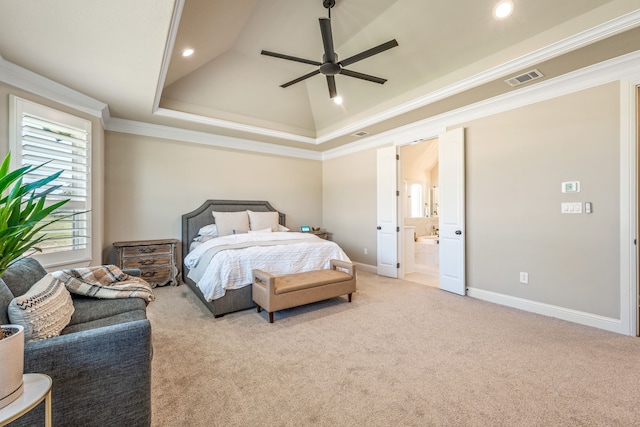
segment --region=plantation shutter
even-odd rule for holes
[[[62,174],[49,185],[60,187],[47,196],[47,203],[53,203],[66,199],[70,200],[63,206],[54,212],[48,220],[60,219],[41,231],[47,235],[45,240],[37,246],[46,254],[58,253],[57,262],[66,261],[59,256],[66,252],[74,252],[67,261],[71,259],[85,258],[89,257],[90,217],[90,148],[91,122],[86,120],[18,99],[16,117],[19,122],[16,145],[11,157],[20,162],[18,166],[47,164],[26,175],[24,182],[32,182],[62,170]]]

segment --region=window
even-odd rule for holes
[[[411,217],[420,217],[425,215],[422,209],[423,204],[422,200],[422,196],[423,190],[421,184],[411,184],[410,188],[411,208]]]
[[[89,241],[91,232],[90,222],[91,194],[90,166],[91,121],[77,117],[12,96],[12,113],[10,143],[13,169],[26,165],[38,165],[49,162],[46,166],[40,168],[25,177],[25,182],[33,181],[61,170],[64,172],[50,184],[62,186],[49,195],[47,201],[54,202],[65,199],[70,201],[53,213],[52,217],[61,219],[42,230],[49,236],[39,246],[43,253],[35,255],[47,267],[89,260],[91,253]]]

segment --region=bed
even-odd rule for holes
[[[183,281],[191,288],[215,317],[220,317],[225,314],[255,307],[252,297],[251,270],[255,268],[269,270],[279,273],[292,273],[327,267],[331,258],[350,260],[336,244],[305,233],[272,232],[268,230],[235,231],[229,236],[228,230],[219,234],[223,236],[201,241],[200,231],[209,228],[215,223],[214,213],[219,220],[214,228],[225,228],[228,222],[225,217],[244,215],[235,213],[250,212],[252,225],[261,223],[253,219],[268,216],[273,222],[272,229],[279,228],[281,232],[286,224],[286,215],[275,210],[268,201],[208,200],[197,209],[182,216],[182,267]]]

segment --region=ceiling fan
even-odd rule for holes
[[[322,62],[315,61],[268,51],[262,50],[260,54],[303,63],[313,65],[319,67],[316,70],[281,85],[280,87],[285,88],[302,81],[308,78],[321,73],[326,76],[330,98],[335,98],[338,96],[335,81],[335,75],[339,74],[364,80],[380,84],[384,84],[387,80],[382,78],[349,70],[344,68],[345,67],[392,48],[398,46],[398,42],[394,39],[364,51],[338,62],[338,56],[335,52],[333,42],[331,26],[331,9],[335,4],[335,0],[323,0],[323,6],[328,9],[328,18],[323,17],[319,18],[320,27],[324,51]]]

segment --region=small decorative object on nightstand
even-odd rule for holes
[[[128,241],[116,242],[112,244],[116,248],[117,260],[117,266],[122,269],[129,268],[139,268],[141,272],[140,276],[146,280],[153,286],[163,286],[170,283],[172,285],[179,285],[179,270],[177,266],[177,252],[176,254],[178,240],[174,239],[160,239],[162,240]]]

